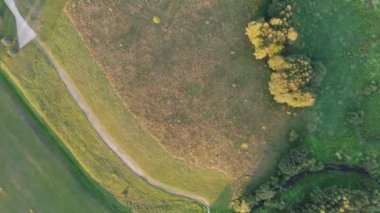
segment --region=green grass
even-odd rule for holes
[[[144,212],[154,209],[160,212],[168,211],[172,208],[189,208],[195,211],[200,211],[199,206],[185,199],[170,195],[146,184],[143,180],[139,178],[130,170],[121,161],[104,143],[86,119],[84,115],[68,93],[65,87],[52,66],[34,44],[29,44],[23,51],[19,53],[18,57],[6,60],[2,66],[5,72],[3,72],[20,92],[28,104],[39,117],[57,136],[70,153],[74,156],[83,170],[122,203],[136,210]],[[127,195],[123,194],[127,190]]]
[[[14,23],[14,19],[12,14],[5,4],[4,1],[1,1],[0,4],[0,12],[2,19],[2,20],[0,23],[0,32],[1,38],[6,37],[14,37],[16,32],[16,28]]]
[[[365,101],[363,105],[364,112],[368,112],[365,115],[365,119],[364,123],[365,127],[362,131],[366,136],[369,140],[373,140],[378,141],[380,140],[380,127],[380,113],[379,109],[380,101],[380,94],[376,94],[371,98]]]
[[[380,50],[379,41],[380,27],[376,24],[380,17],[377,11],[366,9],[362,1],[318,0],[305,1],[295,0],[295,7],[296,28],[299,32],[300,38],[297,51],[307,54],[314,62],[321,61],[328,71],[320,89],[315,106],[304,111],[304,120],[313,124],[313,120],[320,119],[320,122],[314,122],[317,128],[316,132],[309,133],[305,130],[302,134],[307,135],[306,139],[317,159],[323,162],[329,162],[335,159],[335,152],[345,152],[351,156],[351,163],[355,164],[360,154],[370,149],[379,150],[380,125],[378,125],[379,116],[378,111],[380,107],[380,95],[365,96],[361,94],[370,81],[380,79],[379,63]],[[354,126],[348,123],[345,116],[349,112],[363,110],[365,121],[362,126]]]
[[[45,131],[20,101],[3,78],[0,78],[0,133],[2,140],[0,144],[0,166],[1,170],[0,177],[0,186],[4,191],[4,195],[0,196],[0,212],[26,212],[30,209],[34,209],[38,212],[112,212],[116,210],[110,208],[101,200],[93,195],[97,193],[93,185],[75,168],[70,163],[66,157],[53,141],[54,139]]]
[[[227,187],[224,191],[218,198],[211,206],[211,212],[222,213],[226,213],[233,212],[231,208],[230,209],[230,204],[233,194],[233,192],[231,188],[229,187]]]
[[[228,185],[229,181],[224,174],[216,171],[195,166],[175,158],[160,145],[156,139],[141,127],[116,94],[104,73],[94,60],[80,39],[74,28],[64,13],[58,20],[56,26],[51,32],[48,39],[45,42],[51,49],[53,53],[75,84],[92,111],[111,135],[115,141],[148,175],[165,184],[173,187],[205,197],[208,201],[213,202],[223,192],[224,188]]]

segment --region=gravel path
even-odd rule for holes
[[[36,38],[35,42],[39,49],[45,53],[48,58],[68,90],[72,97],[85,115],[93,127],[105,143],[126,165],[137,175],[146,181],[147,183],[168,193],[179,196],[191,199],[200,203],[206,206],[209,213],[209,204],[207,200],[200,196],[182,191],[159,182],[148,175],[144,173],[144,171],[124,152],[120,149],[111,136],[104,128],[101,123],[96,117],[93,113],[91,109],[87,104],[71,79],[54,57],[50,50],[41,42]]]

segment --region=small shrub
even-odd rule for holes
[[[236,213],[248,213],[252,210],[251,209],[249,205],[246,201],[242,200],[236,200],[232,203],[232,207]]]
[[[152,19],[152,21],[153,23],[158,25],[159,24],[161,23],[161,18],[157,16],[154,16]]]
[[[304,146],[299,146],[299,147],[292,149],[286,156],[282,158],[278,166],[279,170],[283,175],[288,176],[292,176],[297,174],[308,165],[308,161],[309,161],[308,157],[308,153],[309,153],[306,147]]]
[[[369,153],[363,158],[361,164],[371,176],[373,178],[377,180],[378,181],[380,181],[380,166],[379,162],[380,162],[378,157],[377,154],[373,153]]]
[[[345,115],[347,121],[351,124],[357,126],[357,125],[361,125],[364,121],[364,111],[360,110],[361,111],[355,111],[346,113],[346,117]]]
[[[270,200],[275,196],[276,192],[272,190],[269,184],[268,183],[260,186],[260,188],[256,191],[255,196],[255,201],[260,201],[265,200],[263,201]]]
[[[295,89],[297,85],[295,85],[289,84],[289,82],[286,75],[279,73],[272,73],[270,82],[269,83],[269,89],[270,93],[274,96],[275,101],[279,103],[285,103],[292,107],[302,107],[311,106],[315,103],[315,99],[313,94],[309,92],[305,92],[298,90],[294,90],[294,87]]]
[[[297,132],[295,130],[291,130],[288,135],[288,141],[292,143],[293,143],[299,140],[299,136]]]
[[[273,56],[275,57],[271,57],[268,61],[268,66],[269,66],[271,70],[276,71],[281,71],[288,70],[292,68],[292,64],[287,62],[284,58],[285,57],[279,56]]]

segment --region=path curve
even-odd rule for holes
[[[124,152],[120,149],[111,136],[105,129],[101,123],[96,117],[81,95],[73,82],[69,76],[55,58],[51,51],[38,38],[34,40],[37,46],[47,57],[55,69],[57,73],[65,85],[70,94],[95,130],[109,148],[138,176],[146,181],[150,185],[160,189],[168,193],[178,196],[185,197],[200,203],[206,206],[208,213],[210,212],[209,205],[210,205],[206,199],[200,196],[182,191],[178,189],[171,187],[156,180],[144,173],[144,171]]]

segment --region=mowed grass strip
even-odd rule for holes
[[[194,166],[171,156],[152,136],[141,127],[116,94],[102,70],[98,65],[82,42],[78,34],[72,25],[68,17],[63,13],[57,21],[55,28],[51,32],[45,42],[49,47],[59,62],[73,81],[92,111],[115,141],[148,175],[160,182],[173,187],[202,196],[212,203],[223,192],[229,182],[226,176],[220,172]]]
[[[17,57],[4,59],[1,67],[6,71],[3,72],[10,80],[23,96],[28,104],[39,117],[61,140],[63,144],[74,157],[85,172],[126,206],[130,207],[136,212],[201,212],[206,210],[204,208],[190,200],[165,193],[155,188],[150,186],[144,181],[135,175],[103,142],[69,94],[61,80],[48,60],[35,44],[31,43],[21,51]]]

